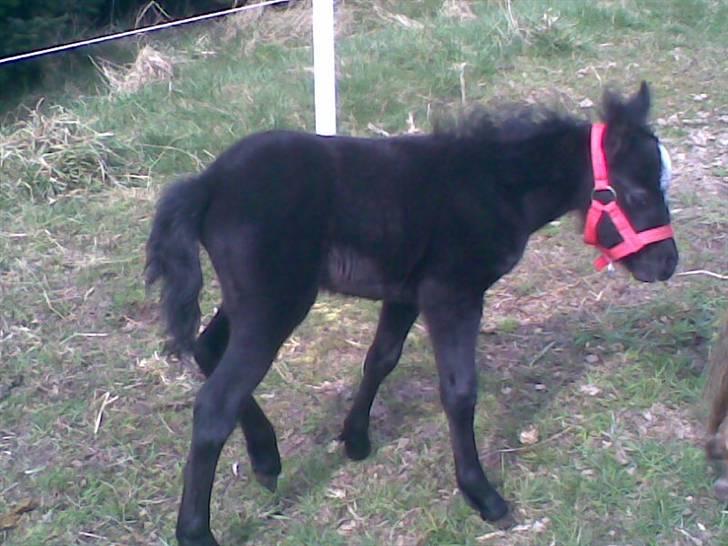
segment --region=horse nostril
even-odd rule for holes
[[[678,262],[677,254],[670,254],[672,255],[668,256],[667,261],[668,266],[673,272],[676,267]]]
[[[660,280],[666,280],[670,278],[674,272],[676,268],[677,264],[677,255],[671,253],[663,258],[663,265],[662,269],[660,273]]]

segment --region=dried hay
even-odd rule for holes
[[[221,22],[223,43],[238,39],[243,41],[246,53],[250,51],[257,45],[261,43],[291,46],[295,45],[310,46],[312,31],[312,0],[300,0],[284,4],[254,9],[227,17]],[[343,1],[335,3],[335,33],[337,37],[346,36],[362,19],[364,10],[355,4],[347,4]],[[368,5],[365,12],[369,13],[371,9]]]
[[[456,19],[462,21],[471,20],[477,18],[471,6],[471,2],[464,0],[445,0],[441,8],[441,14],[445,17]]]
[[[279,45],[286,45],[304,39],[308,42],[312,29],[312,10],[310,1],[291,2],[286,5],[263,7],[249,10],[226,17],[221,23],[223,42],[238,39],[244,40],[246,52],[259,43],[275,43]],[[339,9],[336,13],[338,27],[338,15]]]
[[[130,65],[120,66],[106,60],[94,62],[108,84],[112,94],[124,95],[133,94],[146,85],[153,82],[171,80],[174,75],[174,59],[163,54],[149,45],[145,45],[138,53],[134,62]]]
[[[375,14],[387,23],[397,24],[407,29],[420,30],[424,28],[424,24],[418,21],[412,19],[403,14],[391,12],[387,10],[375,3],[373,7]]]
[[[0,198],[11,200],[17,197],[19,192],[25,193],[33,199],[50,199],[60,194],[76,189],[83,189],[116,182],[110,171],[110,165],[120,158],[112,148],[111,139],[115,136],[110,132],[100,132],[94,129],[91,121],[84,121],[72,112],[57,104],[44,111],[40,102],[29,114],[28,118],[16,123],[8,135],[0,135]]]

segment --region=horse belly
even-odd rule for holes
[[[381,265],[377,261],[351,249],[335,247],[328,252],[320,284],[324,288],[333,292],[376,300],[411,301],[414,297],[414,289],[405,282],[387,278]]]

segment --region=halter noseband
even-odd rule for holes
[[[595,268],[600,271],[609,264],[637,252],[652,243],[674,237],[673,229],[669,224],[637,232],[617,202],[617,194],[615,188],[610,185],[605,152],[603,143],[606,126],[600,123],[592,125],[590,149],[594,183],[591,200],[591,204],[586,216],[584,231],[584,242],[595,247],[603,254],[594,261]],[[597,228],[603,214],[607,214],[622,238],[622,242],[610,248],[605,248],[598,243]],[[595,195],[600,192],[610,192],[611,200],[605,204],[598,200]],[[666,151],[660,146],[661,158],[663,168],[670,168],[665,163],[664,155]]]

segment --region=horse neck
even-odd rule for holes
[[[588,125],[575,125],[563,129],[554,134],[532,138],[527,143],[523,143],[523,165],[528,166],[528,172],[524,177],[520,194],[525,224],[532,233],[550,222],[573,210],[586,210],[591,193],[592,181]]]

